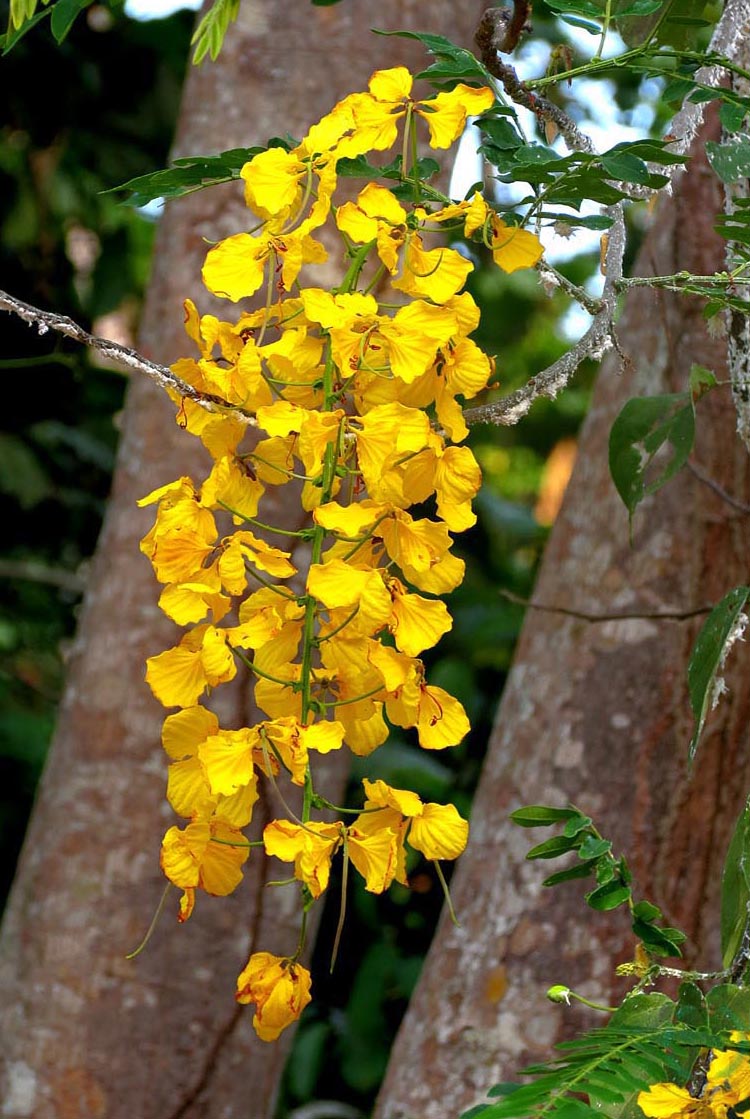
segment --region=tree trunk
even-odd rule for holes
[[[603,1003],[623,994],[613,966],[632,957],[634,946],[627,916],[587,911],[579,882],[544,891],[540,885],[550,866],[524,862],[525,852],[551,832],[529,833],[508,823],[508,813],[523,803],[576,803],[631,862],[637,896],[651,898],[690,938],[689,960],[709,969],[720,966],[717,929],[720,879],[728,838],[750,784],[750,674],[740,668],[744,650],[736,647],[725,672],[730,691],[710,718],[692,776],[687,772],[687,748],[692,729],[686,683],[687,661],[702,619],[654,620],[645,614],[688,611],[716,602],[732,587],[747,582],[748,518],[687,469],[636,512],[634,547],[629,547],[627,515],[608,475],[607,442],[613,420],[628,398],[684,390],[692,362],[704,364],[726,379],[726,339],[709,335],[699,301],[643,288],[631,291],[617,331],[629,362],[621,376],[615,354],[604,363],[580,443],[579,459],[547,548],[533,601],[594,615],[636,614],[628,620],[587,620],[535,608],[529,611],[501,705],[474,808],[470,843],[451,885],[461,928],[443,920],[397,1040],[376,1113],[377,1119],[444,1119],[485,1098],[489,1085],[514,1078],[524,1064],[549,1057],[551,1044],[582,1026],[581,1012],[550,1005],[544,994],[549,985],[561,983]],[[699,155],[671,199],[663,199],[639,257],[640,274],[671,274],[683,269],[705,274],[723,268],[724,244],[713,231],[713,215],[722,208],[719,182]],[[750,500],[749,456],[735,434],[736,418],[728,388],[721,388],[698,404],[695,464],[745,506]]]
[[[150,523],[150,513],[136,509],[135,500],[157,485],[203,468],[200,457],[174,423],[173,409],[148,382],[135,380],[130,389],[114,487],[73,654],[58,727],[3,927],[0,963],[0,1096],[3,1115],[39,1119],[201,1119],[270,1116],[287,1044],[264,1045],[251,1029],[252,1010],[234,1006],[234,980],[253,948],[290,952],[296,942],[298,914],[289,908],[285,891],[265,891],[266,859],[253,858],[236,898],[201,898],[189,925],[178,929],[172,912],[164,918],[146,951],[131,963],[123,957],[140,939],[163,890],[157,848],[172,814],[164,801],[165,759],[158,744],[163,713],[144,684],[144,659],[175,642],[175,627],[156,611],[158,588],[137,544]],[[175,155],[198,154],[261,142],[287,131],[301,136],[310,122],[350,91],[364,87],[373,69],[403,63],[424,66],[424,50],[414,42],[370,36],[370,26],[441,31],[468,45],[483,3],[468,3],[458,15],[450,0],[376,0],[318,8],[296,0],[246,0],[218,62],[189,73]],[[207,243],[249,226],[237,183],[171,202],[162,221],[141,335],[143,352],[166,363],[191,350],[182,330],[182,300],[190,295],[206,310],[198,278]],[[245,684],[219,692],[223,726],[242,726],[255,720]],[[322,760],[329,771],[322,786],[333,798],[345,777],[343,754]],[[271,811],[262,800],[256,810],[260,826]]]

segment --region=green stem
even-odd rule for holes
[[[332,290],[333,295],[349,293],[355,290],[357,282],[371,250],[376,244],[376,240],[372,239],[354,252],[352,261],[340,285]],[[323,406],[323,411],[330,410],[329,393],[326,391],[326,399]]]
[[[298,597],[291,592],[287,592],[281,589],[263,576],[246,562],[246,573],[251,576],[268,589],[279,595],[287,601],[295,601]]]
[[[457,927],[461,927],[454,909],[448,886],[441,867],[439,861],[437,859],[432,860],[439,880],[442,887],[452,923]]]
[[[217,504],[234,516],[261,529],[280,535],[292,537],[305,538],[309,537],[309,532],[305,530],[296,531],[283,529],[267,524],[237,510],[230,506],[225,502],[218,500]]]
[[[305,946],[307,923],[307,918],[308,912],[307,908],[303,908],[302,919],[299,938],[297,948],[293,957],[290,958],[290,962],[294,963],[298,961],[303,951]]]
[[[348,617],[332,630],[322,637],[318,637],[314,639],[314,642],[318,647],[325,642],[331,639],[349,625],[359,611],[359,605],[357,605]]]
[[[602,29],[599,44],[594,59],[597,60],[601,59],[603,50],[609,29],[611,20],[611,0],[606,0],[605,10],[602,25]]]
[[[349,861],[347,844],[346,839],[346,834],[344,831],[343,846],[343,857],[340,911],[331,954],[330,973],[332,973],[334,969],[345,921],[346,911],[346,899],[348,883],[348,875]]]
[[[172,886],[171,881],[167,881],[162,894],[147,931],[141,942],[136,949],[126,955],[125,959],[130,960],[135,958],[144,950],[152,936],[164,907],[167,896]]]
[[[384,690],[384,685],[379,686],[358,696],[347,699],[327,702],[323,702],[323,705],[326,709],[331,708],[335,708],[356,703],[380,693]]]
[[[249,658],[238,648],[233,648],[232,651],[242,662],[246,667],[256,675],[262,678],[288,688],[294,689],[298,686],[298,682],[281,679],[267,673],[257,667],[253,661]]]

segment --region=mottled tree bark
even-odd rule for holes
[[[606,1003],[623,992],[612,968],[634,953],[627,915],[591,913],[582,902],[583,885],[574,882],[549,891],[540,886],[551,865],[523,861],[530,846],[553,833],[526,832],[509,824],[508,813],[523,803],[578,804],[632,861],[638,895],[650,897],[691,939],[690,958],[709,968],[720,966],[717,931],[720,873],[731,829],[750,786],[750,681],[744,648],[736,646],[726,673],[730,693],[710,717],[692,778],[686,769],[691,722],[686,683],[687,660],[702,619],[671,621],[647,619],[587,621],[540,610],[529,610],[502,702],[474,807],[470,844],[452,882],[460,929],[443,920],[398,1038],[376,1113],[379,1119],[446,1119],[485,1097],[487,1086],[513,1077],[523,1064],[549,1056],[552,1044],[581,1025],[580,1013],[549,1004],[544,991],[556,982]],[[637,510],[631,550],[626,513],[608,475],[608,432],[620,408],[632,396],[684,390],[692,362],[704,364],[726,379],[726,338],[709,336],[699,301],[642,288],[631,291],[617,330],[628,364],[621,373],[614,354],[604,364],[580,442],[579,459],[546,550],[533,601],[594,614],[685,612],[717,601],[732,587],[746,582],[750,529],[748,518],[687,470]],[[721,209],[720,183],[699,157],[671,199],[661,201],[637,264],[641,274],[668,274],[683,269],[705,274],[723,268],[723,243],[713,231],[713,215]],[[726,386],[698,404],[695,463],[740,502],[750,502],[750,472],[747,452],[735,434],[736,415]]]
[[[252,857],[241,889],[230,899],[201,898],[187,927],[176,926],[173,903],[146,951],[132,963],[123,958],[142,936],[163,888],[157,853],[162,832],[174,819],[164,799],[165,759],[158,744],[163,713],[144,684],[144,659],[176,642],[177,631],[156,609],[158,587],[137,546],[152,516],[135,508],[136,499],[155,486],[206,465],[174,423],[173,409],[149,383],[135,380],[130,389],[114,487],[74,650],[60,720],[4,924],[0,962],[0,1114],[41,1119],[183,1119],[270,1116],[287,1044],[258,1043],[251,1027],[252,1009],[234,1006],[234,979],[255,947],[288,953],[296,943],[298,916],[290,891],[266,891],[264,859]],[[369,27],[428,28],[468,44],[483,2],[464,4],[458,14],[449,0],[367,0],[323,9],[295,0],[246,0],[219,61],[189,73],[175,155],[198,154],[254,144],[286,131],[301,136],[311,121],[352,89],[363,88],[373,69],[399,63],[424,64],[423,48],[411,41],[371,37]],[[207,243],[250,225],[235,183],[170,203],[162,221],[141,336],[142,351],[164,363],[191,351],[182,329],[182,300],[189,295],[208,311],[198,278]],[[224,726],[241,726],[253,719],[245,683],[217,692]],[[327,760],[329,797],[344,780],[344,754]],[[256,813],[260,826],[272,810],[261,800]]]

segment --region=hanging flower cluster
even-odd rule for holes
[[[247,204],[260,221],[253,231],[229,237],[209,250],[202,275],[209,291],[234,302],[264,290],[265,307],[226,323],[186,302],[186,328],[200,355],[172,367],[192,387],[228,405],[217,413],[180,398],[178,423],[202,440],[215,462],[200,488],[185,476],[142,499],[157,506],[154,526],[141,544],[164,588],[158,604],[178,625],[191,627],[176,646],[148,659],[147,680],[160,703],[176,710],[164,722],[163,745],[170,758],[167,799],[187,825],[168,829],[160,857],[166,878],[181,889],[180,920],[190,917],[198,888],[222,896],[237,888],[252,846],[293,865],[305,912],[328,886],[332,860],[339,855],[363,877],[366,890],[379,893],[406,879],[406,843],[432,861],[456,858],[465,847],[469,827],[452,805],[425,804],[412,792],[364,780],[364,805],[350,822],[329,822],[332,806],[314,789],[314,757],[344,747],[366,757],[387,739],[388,724],[415,729],[421,747],[432,751],[460,743],[470,726],[458,700],[427,681],[420,655],[451,628],[451,617],[439,597],[461,583],[465,564],[451,552],[452,535],[476,523],[470,504],[480,485],[480,470],[468,447],[461,403],[486,388],[492,363],[471,339],[480,312],[463,286],[473,264],[453,248],[425,246],[425,237],[452,225],[481,236],[505,271],[535,264],[542,250],[534,235],[502,221],[480,196],[454,205],[431,190],[425,203],[416,160],[416,122],[425,123],[433,148],[446,148],[460,136],[468,117],[493,105],[492,90],[461,85],[426,100],[411,99],[412,76],[402,67],[375,73],[366,91],[345,98],[291,150],[272,146],[242,168]],[[304,940],[304,918],[300,945],[287,957],[255,952],[238,979],[237,999],[255,1005],[254,1025],[261,1039],[274,1040],[310,1001],[310,976],[299,960]],[[334,206],[338,161],[388,149],[402,142],[401,177],[415,197],[410,205],[373,181],[352,201]],[[225,729],[202,702],[213,688],[234,678],[242,664],[253,674],[255,703],[268,718],[249,728]],[[287,781],[302,790],[300,811],[270,822],[256,845],[246,839],[261,776],[280,788]],[[325,261],[328,251],[314,233],[332,217],[351,264],[335,289],[299,286],[301,268]],[[306,521],[301,529],[270,524],[274,490],[295,485]],[[434,517],[409,511],[432,501]],[[380,293],[387,281],[396,293],[388,303]],[[234,529],[223,535],[217,516]]]

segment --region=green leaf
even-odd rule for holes
[[[590,907],[598,911],[609,911],[627,902],[631,896],[630,888],[616,880],[599,887],[585,895],[585,900]]]
[[[520,808],[512,812],[509,817],[511,821],[519,826],[527,828],[542,826],[549,826],[563,820],[570,820],[581,815],[575,808],[560,808],[537,805],[533,805]]]
[[[19,27],[9,29],[0,39],[2,46],[2,54],[5,55],[35,26],[43,19],[50,15],[50,9],[46,8],[37,12]]]
[[[193,64],[198,65],[202,62],[206,54],[210,54],[212,61],[218,56],[230,24],[236,20],[239,10],[240,0],[214,0],[213,5],[203,16],[197,26],[191,40],[191,45],[194,45]]]
[[[556,858],[571,851],[576,849],[580,841],[577,839],[570,839],[564,836],[556,836],[532,848],[526,855],[526,860],[545,859]]]
[[[740,1030],[746,1032],[750,1018],[750,987],[740,988],[733,984],[723,984],[712,988],[706,995],[706,1002],[708,1007],[710,1027],[713,1031],[724,1030],[731,1031]]]
[[[666,995],[660,992],[647,993],[637,992],[627,996],[621,1005],[613,1014],[610,1020],[610,1025],[615,1026],[619,1029],[648,1028],[653,1028],[671,1021],[675,1008],[674,1002]]]
[[[655,905],[647,901],[643,900],[634,905],[632,910],[633,916],[647,922],[652,922],[661,918],[662,914],[661,910]]]
[[[92,3],[92,0],[57,0],[52,10],[51,19],[51,29],[53,36],[58,44],[65,39],[79,14]]]
[[[661,928],[649,922],[637,918],[632,921],[632,927],[635,934],[653,955],[664,956],[681,956],[680,945],[685,942],[686,936],[680,930],[669,927]]]
[[[680,984],[678,1002],[676,1014],[676,1020],[684,1024],[697,1029],[708,1028],[708,1011],[702,991],[694,982],[684,982]]]
[[[23,439],[10,433],[0,433],[0,492],[12,496],[20,505],[22,509],[30,509],[53,496],[54,491],[47,473],[36,456]]]
[[[492,80],[486,69],[472,53],[465,49],[457,46],[445,37],[429,33],[406,31],[392,31],[373,29],[376,34],[414,39],[422,43],[429,53],[435,56],[438,60],[425,70],[415,75],[416,78],[423,78],[429,81],[460,80],[476,81],[485,84]]]
[[[134,178],[102,193],[114,193],[120,191],[130,191],[129,196],[122,200],[125,205],[140,207],[160,198],[171,199],[223,182],[239,179],[241,167],[256,154],[266,149],[259,147],[227,150],[215,156],[198,156],[176,160],[172,167]]]
[[[580,216],[572,214],[543,211],[541,215],[542,219],[549,222],[565,223],[572,228],[585,228],[599,231],[611,228],[614,220],[604,215],[592,215]]]
[[[631,523],[636,507],[645,497],[658,491],[685,463],[692,449],[695,431],[693,407],[689,392],[651,397],[635,398],[627,402],[613,424],[609,442],[609,465],[613,482],[628,511]],[[647,473],[659,451],[667,443],[672,451],[671,456],[657,468],[656,475],[647,480]]]
[[[560,15],[562,21],[570,25],[587,31],[593,35],[599,35],[601,32],[601,24],[588,20],[582,17],[567,15]]]
[[[589,877],[596,865],[596,860],[591,860],[581,863],[575,864],[571,867],[547,877],[542,884],[545,887],[552,887],[568,881]]]
[[[602,6],[590,0],[547,0],[547,6],[558,13],[562,16],[573,14],[588,16],[597,19],[603,15]]]
[[[563,834],[568,837],[574,837],[591,826],[592,822],[591,818],[580,814],[573,817],[566,822],[563,830]]]
[[[713,372],[705,367],[694,363],[691,367],[689,377],[689,382],[690,392],[694,403],[703,397],[709,391],[717,386],[717,381]]]
[[[597,860],[603,855],[611,851],[612,845],[611,841],[589,835],[585,839],[579,850],[579,857],[588,860]]]
[[[746,803],[737,821],[729,846],[722,874],[721,909],[721,945],[723,968],[730,967],[740,947],[745,929],[750,918],[750,798]]]
[[[663,0],[633,0],[633,2],[617,8],[617,19],[628,16],[646,16],[658,11],[663,7]]]
[[[744,120],[747,111],[745,106],[724,101],[720,107],[719,112],[720,121],[724,130],[731,133],[736,132],[740,129]]]
[[[693,761],[708,712],[718,699],[715,683],[718,671],[722,664],[728,650],[728,643],[737,636],[736,628],[750,594],[750,586],[739,586],[728,593],[710,613],[697,638],[688,666],[688,686],[694,721],[694,729],[689,748],[689,762]]]
[[[649,182],[652,176],[647,166],[643,160],[629,152],[620,151],[613,153],[604,153],[601,157],[601,163],[607,173],[614,179],[643,184]]]
[[[705,148],[708,160],[714,171],[724,183],[734,183],[750,176],[750,137],[744,136],[722,144],[710,141],[706,143]]]

